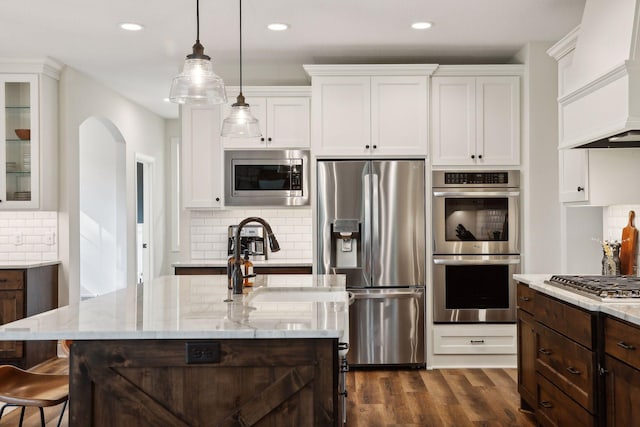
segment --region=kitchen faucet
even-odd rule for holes
[[[240,222],[235,232],[234,239],[235,239],[233,259],[227,263],[227,274],[231,281],[233,290],[233,294],[243,294],[243,280],[245,277],[242,272],[242,266],[243,262],[240,253],[240,236],[242,228],[247,224],[253,222],[257,222],[264,226],[266,230],[270,248],[272,252],[276,252],[280,250],[279,244],[269,224],[261,218],[257,217],[248,217]]]

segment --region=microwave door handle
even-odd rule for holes
[[[434,197],[459,197],[457,198],[466,197],[516,197],[520,196],[520,191],[466,191],[468,192],[462,191],[459,192],[455,191],[434,191],[433,194]]]
[[[470,265],[503,265],[507,264],[509,265],[520,264],[520,258],[485,259],[454,259],[434,258],[433,263],[437,265],[455,265],[459,266]]]

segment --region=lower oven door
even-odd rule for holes
[[[435,323],[516,323],[516,283],[512,275],[520,272],[520,255],[435,255],[433,260],[434,264],[433,273],[433,310]]]

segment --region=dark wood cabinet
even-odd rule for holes
[[[58,265],[51,265],[31,268],[0,270],[0,324],[4,324],[56,308],[58,304]],[[0,341],[0,364],[11,364],[24,368],[29,368],[56,355],[56,341]]]
[[[517,292],[518,302],[518,385],[523,405],[534,408],[539,423],[544,426],[562,426],[569,425],[596,426],[598,410],[597,393],[597,354],[595,345],[597,318],[593,313],[552,298],[533,290],[522,284],[518,284]]]
[[[75,341],[71,347],[70,410],[70,425],[85,426],[271,426],[338,426],[340,418],[338,408],[338,339],[320,338],[315,339],[137,340],[105,341]],[[208,360],[201,360],[204,353]]]
[[[517,286],[517,303],[518,307],[517,314],[518,350],[517,356],[518,364],[518,390],[521,396],[522,406],[527,409],[534,410],[537,404],[536,392],[537,384],[535,365],[536,357],[536,345],[535,320],[532,315],[535,302],[535,291],[531,290],[528,286],[518,283]]]
[[[312,266],[254,266],[254,272],[257,274],[312,274]],[[175,267],[175,275],[222,275],[227,274],[226,267],[188,267]]]
[[[603,321],[604,349],[604,357],[603,384],[605,396],[605,413],[606,427],[619,427],[637,425],[640,421],[640,327],[606,316]]]

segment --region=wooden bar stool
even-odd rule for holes
[[[42,427],[46,427],[43,408],[64,403],[57,425],[60,426],[68,402],[69,386],[69,375],[60,375],[39,373],[23,370],[11,365],[1,365],[0,370],[0,402],[5,402],[0,411],[0,419],[6,406],[22,406],[19,425],[22,426],[26,406],[39,408]]]

